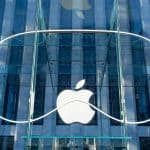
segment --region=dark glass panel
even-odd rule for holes
[[[96,78],[96,55],[95,38],[95,34],[91,34],[88,33],[84,34],[83,35],[83,69],[83,77],[86,81],[85,89],[87,89],[91,90],[94,94],[91,98],[90,101],[92,104],[96,106],[97,105],[97,101],[96,97],[97,95]],[[89,3],[91,6],[92,7],[88,10],[84,12],[85,18],[83,20],[83,28],[86,29],[95,29],[95,8],[94,1],[90,0]],[[97,114],[96,112],[94,117],[89,124],[90,125],[96,125],[97,123]]]
[[[5,0],[0,0],[0,34],[1,36],[2,27],[3,19],[5,6]]]
[[[49,25],[49,20],[50,10],[50,6],[51,0],[41,0],[42,9],[44,22],[46,27],[47,29]]]
[[[150,146],[150,137],[140,137],[140,150],[149,150]]]
[[[47,50],[46,43],[42,44],[44,45],[39,45],[37,48],[38,52],[38,56],[37,63],[38,68],[36,76],[36,80],[35,95],[34,108],[34,112],[33,117],[36,118],[43,115],[44,113],[44,108],[45,96],[45,92],[46,76],[46,72],[43,71],[43,68],[46,66],[47,62]],[[34,125],[42,125],[43,123],[43,119],[40,120],[34,123]],[[39,35],[39,41],[40,41],[42,37],[43,39],[43,36]]]
[[[110,24],[113,22],[111,22],[113,14],[114,0],[105,0],[105,4],[106,18],[106,28],[108,29],[112,28],[110,27],[114,25]]]
[[[10,136],[0,136],[0,150],[13,150],[14,142],[14,137]]]
[[[72,56],[71,58],[72,52],[72,34],[67,34],[63,33],[65,34],[59,34],[59,45],[58,62],[58,79],[57,94],[59,94],[62,90],[66,89],[70,89],[71,85],[71,62]],[[62,5],[61,4],[60,11],[61,15],[60,20],[60,28],[63,29],[71,29],[72,27],[72,10],[68,10],[62,7]],[[56,120],[56,124],[59,125],[65,125],[63,121],[61,119],[57,113]]]
[[[144,48],[144,44],[142,40],[139,40],[139,38],[133,37],[131,37],[131,44],[132,60],[133,66],[134,84],[134,91],[136,104],[137,112],[137,120],[140,121],[148,119],[150,116],[150,107],[149,94],[148,90],[149,90],[148,86],[147,75],[145,57]],[[130,31],[132,32],[140,35],[143,34],[142,31],[141,13],[140,6],[140,2],[136,0],[134,4],[132,1],[133,0],[129,0],[129,4],[130,22]],[[135,11],[135,7],[137,8]],[[138,39],[138,42],[134,42],[137,41]]]
[[[120,118],[120,107],[119,92],[118,81],[118,77],[117,60],[116,47],[111,45],[108,45],[108,53],[107,57],[109,58],[107,58],[108,64],[108,74],[109,90],[109,98],[110,110],[110,114],[115,117],[118,118]],[[120,125],[119,123],[113,120],[110,120],[112,125]]]
[[[4,103],[3,115],[4,117],[8,117],[9,115],[9,119],[11,119],[16,120],[17,114],[18,103],[19,95],[19,89],[20,75],[16,73],[17,74],[10,74],[7,76],[6,89]],[[13,33],[23,32],[25,29],[26,12],[27,6],[27,0],[16,0],[16,3],[14,17],[13,29]],[[10,55],[8,63],[9,65],[20,66],[22,64],[23,46],[11,46],[10,49]],[[2,124],[10,124],[3,121],[2,120]],[[19,72],[19,66],[18,68],[16,71],[17,72]],[[11,83],[14,82],[14,84]],[[13,41],[12,42],[13,44]]]

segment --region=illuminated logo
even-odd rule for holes
[[[76,14],[79,18],[84,19],[84,16],[83,11],[88,10],[92,7],[91,6],[88,0],[60,0],[60,2],[63,8],[69,10],[75,10]]]
[[[82,101],[86,103],[89,103],[90,98],[93,94],[94,93],[89,90],[80,89],[84,86],[85,83],[85,80],[82,80],[78,82],[75,88],[75,90],[65,90],[61,92],[58,96],[57,101],[57,107],[65,106],[60,109],[58,109],[58,112],[62,120],[67,124],[69,124],[77,122],[84,124],[85,124],[89,123],[92,119],[95,113],[95,111],[93,111],[89,105],[85,105],[85,104],[80,101]],[[69,103],[66,105],[64,104]]]

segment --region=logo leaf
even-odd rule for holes
[[[85,84],[85,79],[81,80],[76,84],[75,90],[76,89],[77,90],[82,88]]]

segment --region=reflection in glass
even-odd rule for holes
[[[16,120],[17,114],[18,103],[19,95],[19,91],[20,75],[18,74],[13,74],[15,75],[9,74],[7,77],[6,85],[6,89],[5,94],[3,116],[10,119],[15,120]],[[16,0],[15,12],[14,17],[13,30],[13,34],[20,33],[18,32],[23,32],[25,29],[26,20],[27,0]],[[14,65],[14,66],[23,64],[22,63],[23,47],[24,46],[13,46],[8,50],[10,51],[9,62],[8,60],[9,65]],[[14,85],[12,85],[11,81],[16,81]],[[7,122],[1,122],[4,124],[10,124]],[[20,70],[16,71],[19,72],[19,71]],[[13,44],[13,41],[12,42]]]

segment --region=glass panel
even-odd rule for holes
[[[70,89],[71,85],[71,57],[72,59],[71,54],[72,50],[70,49],[72,49],[71,45],[72,41],[72,37],[71,34],[62,34],[63,37],[66,37],[64,38],[63,39],[60,35],[59,46],[60,44],[59,48],[58,63],[59,63],[58,66],[58,84],[57,93],[59,94],[62,90],[66,89]],[[57,113],[57,117],[56,121],[58,125],[65,125],[63,121],[60,118],[58,114]],[[68,46],[61,46],[62,44],[67,45],[68,43]],[[63,36],[64,35],[66,36]]]
[[[139,40],[138,38],[132,37],[131,36],[131,40],[132,58],[133,67],[134,77],[134,91],[136,104],[137,112],[137,120],[139,121],[148,119],[150,116],[150,104],[148,90],[148,86],[146,65],[144,49],[144,45],[143,40]],[[142,35],[142,29],[140,4],[137,0],[137,2],[133,4],[131,0],[129,4],[130,10],[130,31],[136,33],[140,35]],[[138,10],[138,12],[134,9],[135,7],[135,5]]]
[[[117,60],[116,45],[111,44],[111,42],[111,41],[115,39],[116,41],[116,37],[114,36],[112,36],[109,43],[110,43],[108,46],[108,74],[109,80],[108,78],[109,86],[109,95],[110,111],[111,115],[117,118],[120,118],[120,104],[119,93],[119,89],[118,84],[119,86],[118,79],[118,73],[117,64]],[[118,122],[111,120],[111,124],[114,125],[121,125]],[[116,42],[113,43],[116,44]]]
[[[5,0],[1,0],[0,3],[0,34],[1,36],[2,26],[4,13],[5,4]]]
[[[120,30],[120,25],[122,25],[124,18],[131,16],[130,21],[131,31],[138,34],[143,35],[141,17],[138,21],[138,25],[134,22],[141,13],[133,10],[134,5],[131,1],[125,4],[124,1],[97,0],[81,1],[71,1],[67,3],[63,2],[65,0],[55,1],[38,0],[36,3],[30,2],[28,8],[32,10],[30,5],[37,4],[36,9],[36,22],[32,22],[29,13],[28,20],[33,26],[35,25],[35,30],[49,29],[49,24],[54,21],[54,25],[61,29],[71,29],[76,26],[85,29],[91,29],[84,33],[65,32],[47,33],[32,33],[28,35],[22,35],[8,41],[8,45],[1,46],[2,54],[0,57],[0,78],[3,84],[0,84],[0,109],[4,104],[4,110],[0,110],[1,115],[9,119],[26,121],[34,118],[41,117],[45,112],[54,111],[53,113],[35,122],[35,120],[27,125],[22,124],[14,126],[7,126],[12,124],[2,120],[2,125],[0,129],[0,134],[11,135],[15,136],[15,146],[18,144],[21,148],[24,143],[25,149],[72,149],[84,149],[123,150],[128,149],[126,145],[138,147],[139,143],[134,141],[136,140],[141,131],[146,131],[144,127],[140,127],[139,132],[135,125],[127,125],[126,119],[132,123],[136,120],[134,106],[134,100],[136,101],[137,111],[137,120],[144,120],[149,118],[149,81],[148,77],[150,73],[149,62],[149,50],[150,44],[141,38],[130,35],[125,35]],[[80,90],[87,89],[95,93],[88,102],[94,105],[100,112],[96,110],[91,106],[90,108],[95,111],[95,115],[89,123],[85,124],[80,123],[65,124],[60,118],[55,110],[57,97],[60,92],[66,89],[75,89],[75,83],[82,78],[86,79],[86,83]],[[13,34],[24,31],[25,27],[30,30],[30,25],[26,25],[27,2],[17,0],[16,4],[14,20],[13,28]],[[109,31],[100,30],[96,33],[90,30],[97,28],[97,23],[105,26]],[[118,122],[108,116],[101,113],[101,110],[117,119],[122,119]],[[133,133],[132,138],[128,136],[132,128]],[[127,9],[128,4],[132,6],[131,11]],[[2,58],[7,57],[5,66]],[[111,30],[118,30],[118,32],[108,33]],[[97,10],[100,20],[96,20]],[[140,5],[135,2],[135,6],[139,9]],[[5,142],[0,138],[0,145]],[[131,111],[126,113],[127,107]],[[24,134],[26,140],[21,139]],[[119,18],[119,12],[123,18]],[[24,40],[30,41],[24,44]],[[27,52],[27,56],[22,55]],[[147,135],[147,131],[142,133]],[[68,114],[73,118],[69,111]],[[125,24],[129,23],[125,20]],[[120,123],[124,118],[124,122]],[[53,14],[54,11],[57,15]]]
[[[0,149],[3,150],[13,150],[14,142],[14,137],[8,136],[0,136]]]
[[[148,137],[140,137],[140,150],[149,150],[150,144],[150,138]]]
[[[4,100],[4,107],[3,114],[4,116],[9,118],[10,119],[16,120],[17,114],[18,103],[19,95],[19,86],[20,78],[19,74],[13,74],[15,75],[9,74],[7,77],[6,88]],[[26,0],[20,3],[20,0],[17,0],[16,3],[14,18],[13,29],[13,33],[23,32],[25,29],[26,16],[27,2]],[[22,62],[23,48],[23,46],[11,46],[9,50],[10,52],[9,56],[9,60],[8,64],[14,66],[21,66]],[[19,72],[19,68],[15,71],[18,72]],[[4,124],[6,124],[5,120],[3,123]],[[12,80],[14,83],[16,84],[12,84]],[[8,124],[10,123],[6,123]],[[9,71],[9,68],[8,69]]]
[[[84,150],[95,149],[112,150],[126,150],[126,148],[122,143],[122,139],[111,140],[111,145],[105,146],[102,145],[102,139],[100,137],[96,138],[92,138],[88,137],[82,138],[83,137],[78,138],[74,137],[70,138],[58,138],[58,137],[54,139],[55,138],[36,138],[36,137],[32,139],[32,146],[27,147],[31,149],[31,150],[38,149],[42,149],[46,150],[48,149],[65,150],[70,150],[75,149]],[[117,144],[118,142],[118,146]]]

